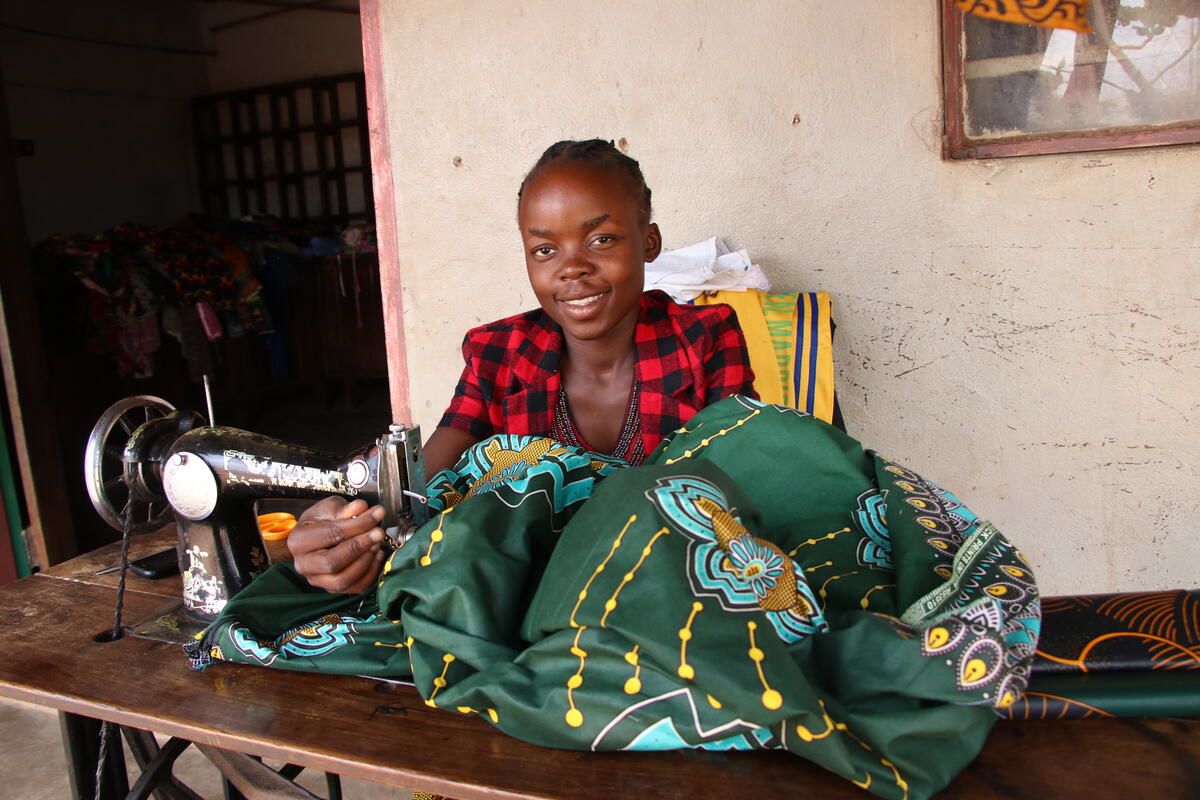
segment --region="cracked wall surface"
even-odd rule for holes
[[[1200,147],[1182,147],[961,163],[940,161],[939,45],[935,2],[880,4],[879,17],[864,24],[859,7],[840,2],[618,2],[602,6],[529,2],[504,10],[485,2],[414,2],[384,6],[384,62],[412,393],[417,421],[430,431],[449,398],[462,364],[458,348],[465,328],[534,306],[515,225],[516,186],[545,146],[560,138],[624,137],[645,171],[668,248],[716,235],[750,251],[780,290],[826,289],[834,296],[839,393],[850,431],[868,445],[947,486],[1024,547],[1050,594],[1200,585],[1200,433]]]

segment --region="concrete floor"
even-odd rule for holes
[[[64,800],[71,797],[57,714],[53,710],[0,698],[0,796],[9,800]],[[174,774],[202,797],[218,800],[223,797],[219,773],[196,748],[190,746],[176,762]],[[411,797],[408,791],[352,779],[345,778],[341,781],[345,800],[407,800]],[[327,797],[324,773],[305,771],[296,781],[315,794]],[[131,766],[130,784],[137,778],[136,762],[126,750],[126,763]]]

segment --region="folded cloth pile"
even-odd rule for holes
[[[746,250],[731,251],[720,239],[715,237],[686,247],[662,253],[655,261],[645,265],[645,287],[647,291],[655,289],[664,291],[678,302],[689,302],[705,292],[725,290],[770,289],[770,282],[759,266],[752,263]]]
[[[411,678],[428,705],[456,714],[477,715],[506,733],[543,746],[588,750],[785,750],[824,766],[882,798],[919,800],[940,789],[977,754],[995,720],[1023,694],[1041,620],[1037,588],[1030,567],[993,525],[977,518],[954,495],[807,414],[735,395],[708,407],[660,445],[642,467],[628,468],[616,460],[536,437],[501,435],[482,441],[430,481],[429,507],[437,514],[390,557],[375,589],[354,597],[315,590],[289,566],[275,565],[230,601],[217,621],[187,649],[198,669],[220,660],[308,671]]]

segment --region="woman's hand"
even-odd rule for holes
[[[365,501],[357,499],[347,503],[342,497],[330,496],[316,503],[303,512],[288,538],[288,547],[294,558],[294,568],[313,585],[329,592],[355,594],[369,588],[379,575],[384,557],[381,544],[384,534],[380,526],[385,514],[382,506],[369,507]]]

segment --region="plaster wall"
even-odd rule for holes
[[[805,2],[526,2],[510,7],[466,0],[382,3],[382,48],[411,390],[416,421],[430,431],[449,398],[462,363],[458,348],[465,328],[533,306],[513,214],[517,183],[545,146],[560,138],[625,137],[654,191],[656,214],[669,248],[717,235],[751,252],[780,290],[825,289],[835,298],[837,385],[850,431],[864,442],[953,489],[1024,548],[1049,593],[1146,589],[1200,584],[1200,345],[1200,148],[1188,147],[963,163],[943,163],[938,150],[940,104],[937,2],[877,3],[866,20],[861,5],[828,0]]]
[[[207,56],[72,41],[61,36],[194,51],[203,48],[195,1],[187,0],[165,3],[136,0],[107,0],[103,3],[74,0],[45,0],[36,3],[5,0],[0,5],[0,22],[27,30],[0,27],[0,63],[14,138],[33,141],[34,154],[16,158],[27,230],[32,243],[56,232],[96,232],[121,222],[170,223],[197,207],[190,143],[190,115],[188,98],[205,90]],[[44,37],[28,31],[49,31],[60,36]]]
[[[348,14],[298,10],[250,21],[235,27],[212,31],[213,27],[263,14],[273,10],[259,5],[230,2],[202,3],[199,17],[209,46],[218,52],[208,63],[209,92],[220,92],[290,81],[362,71],[363,65],[359,16]]]

